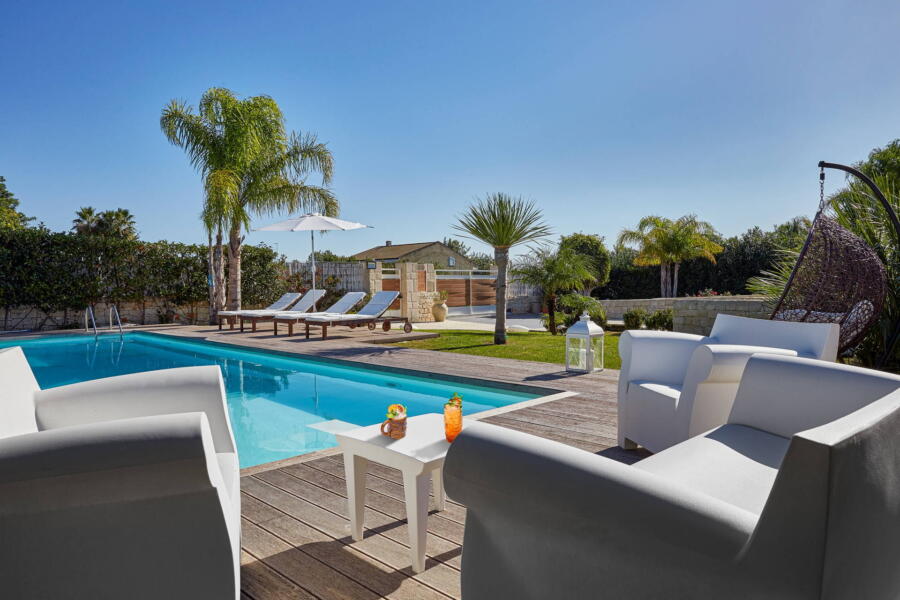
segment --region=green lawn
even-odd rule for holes
[[[545,332],[509,333],[507,345],[493,345],[493,332],[449,330],[434,331],[440,334],[438,338],[401,342],[393,345],[406,347],[466,354],[536,361],[541,362],[564,364],[565,335],[554,336]],[[606,368],[620,369],[620,359],[618,353],[619,333],[606,333],[604,364]]]

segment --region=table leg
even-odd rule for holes
[[[429,496],[428,489],[430,472],[416,474],[405,472],[403,474],[406,509],[410,540],[412,563],[412,570],[416,573],[423,572],[425,565],[428,503]]]
[[[348,509],[350,520],[351,537],[355,541],[363,540],[366,486],[367,458],[344,453],[345,476],[347,485],[348,497]]]
[[[432,482],[434,495],[434,499],[436,510],[441,511],[445,510],[445,496],[442,477],[442,468],[437,468],[432,471]]]

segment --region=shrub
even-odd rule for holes
[[[558,304],[563,314],[561,322],[568,328],[579,320],[584,311],[588,313],[592,321],[604,328],[607,328],[607,319],[605,309],[597,299],[577,293],[570,293],[559,298]]]
[[[648,329],[657,330],[665,330],[669,331],[673,330],[673,309],[665,309],[663,310],[657,310],[648,317],[647,317],[645,322]]]
[[[626,329],[640,329],[647,319],[647,311],[639,307],[626,311],[623,315],[624,324]]]

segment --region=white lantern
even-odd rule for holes
[[[604,330],[590,319],[589,315],[585,312],[576,323],[569,327],[566,333],[566,371],[590,372],[603,370],[604,340]]]

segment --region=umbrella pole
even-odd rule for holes
[[[311,246],[312,250],[311,257],[311,263],[312,285],[312,291],[315,291],[316,287],[316,272],[315,255],[314,230],[310,230],[311,238]],[[313,302],[312,311],[315,312],[315,304]]]

